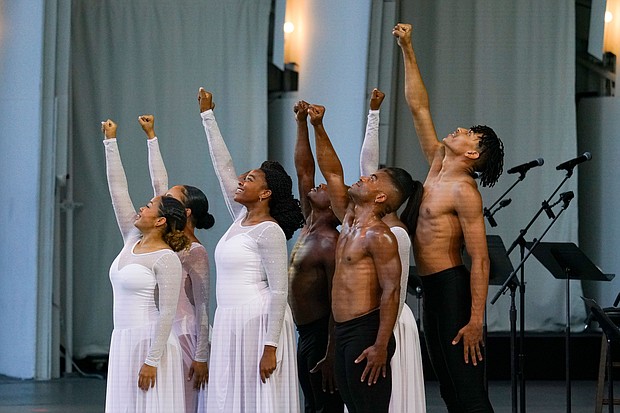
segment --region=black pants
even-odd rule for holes
[[[300,384],[304,395],[304,413],[342,413],[344,408],[344,403],[338,391],[332,393],[322,391],[322,376],[320,372],[312,374],[310,372],[325,355],[327,347],[329,320],[329,316],[304,325],[298,325],[297,328],[299,334],[297,356],[298,375]]]
[[[366,365],[365,360],[358,364],[354,362],[365,349],[373,345],[376,340],[380,320],[378,309],[368,314],[342,323],[335,323],[336,367],[336,376],[338,387],[349,413],[377,413],[388,412],[392,384],[390,362],[395,350],[395,340],[393,334],[388,344],[387,377],[379,377],[376,384],[368,385],[368,379],[361,383],[361,377]]]
[[[469,322],[471,311],[470,273],[463,265],[434,274],[421,277],[424,297],[424,313],[423,317],[425,338],[431,362],[440,384],[440,393],[450,413],[465,412],[494,412],[484,386],[484,360],[474,366],[471,360],[467,365],[464,361],[464,349],[462,340],[456,345],[452,345],[452,341],[460,329]]]

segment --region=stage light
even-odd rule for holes
[[[283,31],[286,33],[292,33],[295,29],[295,27],[293,23],[291,22],[285,22],[283,26]]]

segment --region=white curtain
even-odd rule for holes
[[[240,172],[258,166],[267,156],[267,73],[270,0],[108,0],[74,0],[72,14],[72,97],[73,175],[75,183],[75,201],[83,205],[76,211],[74,254],[75,258],[74,339],[76,357],[107,352],[112,325],[112,296],[108,273],[109,266],[123,245],[113,214],[107,188],[100,121],[110,118],[119,123],[118,140],[133,202],[137,209],[152,197],[146,159],[145,136],[137,121],[138,114],[149,113],[155,114],[155,127],[168,171],[170,184],[188,184],[200,187],[207,195],[217,224],[213,229],[197,233],[211,254],[217,241],[230,223],[209,158],[196,97],[200,85],[213,92],[218,121]]]
[[[554,169],[556,165],[577,155],[575,103],[575,43],[574,0],[414,0],[401,2],[401,21],[413,23],[413,37],[419,64],[431,99],[431,108],[438,134],[442,137],[457,127],[469,127],[476,124],[485,124],[493,127],[505,144],[505,171],[513,166],[542,157],[545,165],[528,172],[524,181],[519,183],[508,195],[513,202],[494,216],[499,225],[495,229],[487,225],[487,233],[500,235],[507,249],[566,175]],[[566,322],[566,281],[555,279],[532,255],[525,263],[526,298],[525,313],[526,329],[532,331],[562,331]],[[423,180],[427,171],[427,165],[418,149],[411,118],[404,100],[402,63],[399,62],[398,108],[396,125],[394,163],[409,169],[417,179]],[[542,240],[549,242],[577,242],[577,203],[575,199]],[[505,294],[493,305],[487,304],[489,331],[504,331],[509,329],[509,295]],[[582,328],[585,312],[580,298],[581,286],[580,281],[571,281],[571,324],[574,329]],[[481,188],[485,206],[489,206],[516,181],[517,176],[504,173],[497,185],[491,189]],[[525,235],[526,242],[539,238],[551,221],[543,213]],[[576,174],[561,187],[560,192],[577,190]],[[519,247],[510,256],[515,268],[520,262]],[[489,300],[493,298],[499,287],[489,288]]]

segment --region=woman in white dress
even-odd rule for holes
[[[186,209],[187,221],[184,232],[191,242],[191,248],[178,252],[183,268],[183,278],[176,315],[172,329],[179,339],[183,353],[183,365],[185,381],[186,413],[197,413],[199,392],[206,389],[209,373],[208,367],[209,351],[209,290],[210,285],[208,253],[195,234],[195,229],[209,229],[214,225],[215,219],[209,212],[209,205],[206,195],[198,188],[188,185],[177,185],[168,189],[168,176],[159,147],[159,142],[154,129],[154,115],[142,115],[137,119],[147,136],[148,162],[154,196],[163,195],[171,196],[183,203]]]
[[[392,383],[392,394],[389,407],[389,413],[426,413],[426,408],[423,369],[419,336],[417,325],[412,311],[405,301],[407,293],[407,286],[411,243],[408,230],[395,213],[385,215],[384,220],[396,237],[398,243],[402,269],[399,308],[398,316],[394,330],[396,349],[391,361]],[[375,172],[379,166],[379,139],[378,135],[379,123],[379,108],[385,95],[379,89],[374,89],[371,94],[370,105],[365,136],[360,157],[360,169],[362,175],[369,175]],[[413,196],[417,196],[416,208],[418,208],[423,192],[422,183],[416,182],[416,190]]]
[[[216,287],[217,307],[214,318],[207,403],[207,412],[238,412],[291,413],[300,411],[295,342],[295,330],[291,312],[287,303],[288,289],[288,263],[286,241],[304,223],[299,202],[292,196],[292,181],[278,162],[264,162],[260,168],[249,171],[239,179],[214,117],[212,95],[200,87],[198,98],[202,120],[209,146],[210,153],[226,204],[234,221],[218,243],[215,252],[217,279]]]
[[[108,184],[117,222],[124,241],[124,247],[111,265],[110,272],[114,301],[113,308],[114,328],[111,339],[108,368],[106,398],[106,413],[186,412],[183,394],[182,357],[178,338],[170,332],[178,303],[182,272],[181,263],[175,252],[188,247],[189,241],[182,231],[186,222],[185,209],[179,201],[171,197],[155,197],[137,213],[130,198],[116,140],[116,124],[110,120],[102,122]]]

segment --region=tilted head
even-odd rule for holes
[[[193,186],[187,185],[176,185],[168,190],[166,195],[171,196],[183,203],[188,211],[188,220],[195,228],[202,229],[209,229],[214,225],[215,221],[213,215],[209,213],[209,204],[206,195],[199,189]]]
[[[264,181],[269,194],[268,201],[270,215],[276,220],[284,232],[287,239],[290,239],[295,231],[304,225],[304,220],[299,201],[294,198],[292,191],[292,180],[278,161],[264,161],[259,170],[262,172]]]
[[[478,146],[479,157],[474,163],[474,171],[480,173],[480,182],[483,187],[492,187],[498,180],[503,170],[504,147],[502,142],[490,127],[481,125],[477,125],[470,128],[475,134],[479,136]]]

